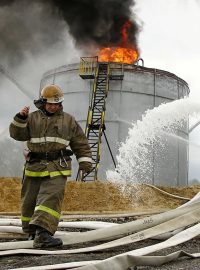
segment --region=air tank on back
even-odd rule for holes
[[[117,155],[120,142],[124,142],[128,134],[131,123],[141,119],[145,111],[160,105],[160,104],[169,102],[188,96],[189,92],[188,84],[184,80],[169,72],[157,69],[144,67],[138,63],[133,65],[123,64],[123,80],[109,80],[109,90],[106,105],[105,123],[106,129],[106,134],[110,148],[114,157]],[[73,115],[85,131],[86,122],[91,95],[93,87],[93,79],[87,79],[83,80],[79,75],[79,63],[75,63],[56,68],[45,73],[41,81],[41,88],[47,84],[56,84],[60,86],[64,92],[65,98],[63,105],[65,111]],[[153,158],[152,171],[149,177],[149,183],[156,185],[183,186],[188,185],[188,145],[174,138],[168,141],[164,159],[162,160],[153,153]],[[105,138],[102,138],[101,151],[101,157],[98,175],[98,180],[106,180],[106,170],[114,170],[114,165]],[[185,127],[178,131],[179,136],[183,137],[184,139],[188,138],[187,122]],[[76,179],[77,169],[77,163],[74,158],[73,163],[73,172],[72,179]]]

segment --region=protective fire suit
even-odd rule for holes
[[[57,229],[60,216],[64,193],[65,184],[67,177],[71,175],[71,159],[66,152],[66,147],[69,146],[75,155],[79,164],[79,169],[85,170],[86,172],[91,170],[91,151],[86,137],[81,128],[75,120],[73,116],[64,112],[62,107],[54,114],[49,116],[43,110],[38,110],[31,113],[26,117],[16,114],[10,126],[10,136],[16,140],[21,141],[27,141],[27,145],[30,152],[28,156],[29,157],[25,164],[21,195],[22,199],[22,214],[21,218],[23,231],[30,234],[34,232],[36,226],[40,226],[47,230],[53,235]]]

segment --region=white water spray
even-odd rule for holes
[[[187,130],[188,116],[200,115],[200,104],[188,98],[184,98],[166,104],[162,104],[152,110],[148,110],[143,116],[141,121],[139,120],[129,129],[128,136],[125,142],[121,143],[119,150],[119,154],[117,157],[117,167],[115,171],[107,171],[107,179],[121,184],[150,182],[150,177],[152,170],[152,153],[159,152],[164,155],[164,151],[166,140],[164,133],[176,134],[178,130]]]

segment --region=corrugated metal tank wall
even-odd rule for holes
[[[164,102],[169,102],[183,97],[189,95],[189,88],[186,82],[173,74],[162,70],[154,69],[133,65],[124,65],[124,77],[122,81],[110,80],[105,119],[106,123],[106,134],[114,156],[116,156],[119,144],[126,139],[131,122],[140,119],[142,115],[147,109],[151,109],[159,105]],[[64,110],[75,116],[78,121],[84,130],[85,127],[89,103],[93,84],[93,80],[84,80],[79,77],[79,64],[71,64],[54,69],[45,73],[41,81],[41,88],[46,84],[53,83],[58,84],[63,90],[65,94]],[[167,150],[163,160],[158,154],[152,153],[153,170],[148,177],[153,184],[158,185],[182,186],[188,184],[188,146],[175,138],[171,139],[169,138],[167,142]],[[107,146],[103,137],[101,148],[101,160],[99,170],[99,179],[106,180],[106,170],[111,169],[115,169]],[[186,139],[188,138],[187,122],[184,130],[178,130],[180,136]],[[76,178],[77,164],[73,160],[73,174],[72,178]]]

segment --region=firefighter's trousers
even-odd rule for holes
[[[38,226],[42,227],[49,231],[53,235],[57,229],[57,227],[59,222],[62,204],[64,196],[65,185],[67,177],[61,175],[53,178],[47,177],[29,177],[25,176],[23,180],[21,194],[22,205],[21,210],[22,214],[21,218],[22,222],[22,228],[24,232],[31,234],[35,232],[35,227]]]

